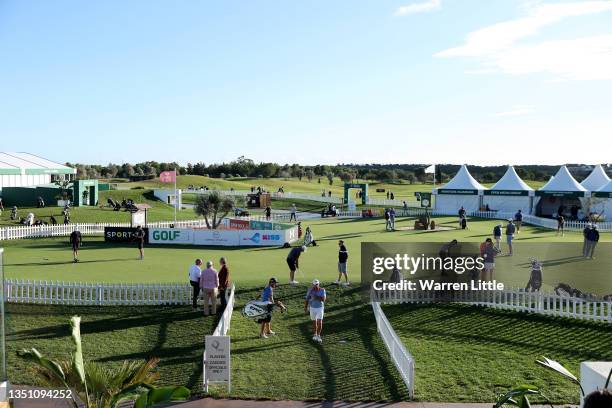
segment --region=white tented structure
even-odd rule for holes
[[[51,183],[54,177],[62,177],[73,178],[77,170],[40,157],[32,154],[21,152],[0,152],[0,191],[5,187],[26,187],[43,185]]]
[[[598,164],[594,168],[588,177],[581,182],[582,187],[589,191],[596,191],[605,186],[610,182],[610,180],[602,166]]]
[[[604,220],[612,220],[612,181],[609,181],[608,183],[600,188],[596,191],[592,192],[591,196],[590,211],[596,214],[596,217],[599,221]]]
[[[513,214],[520,210],[525,214],[531,214],[534,200],[534,190],[521,179],[516,172],[513,166],[509,166],[503,177],[493,186],[489,190],[485,190],[483,199],[484,205],[488,207],[491,211],[495,211],[509,213]]]
[[[562,166],[558,171],[554,177],[541,188],[535,192],[536,197],[535,210],[535,214],[539,216],[550,216],[557,217],[560,209],[563,211],[563,216],[573,218],[573,208],[580,212],[584,204],[586,204],[585,197],[586,189],[579,183],[575,179],[570,173],[566,166]]]
[[[481,210],[482,202],[482,193],[487,189],[472,177],[468,170],[466,165],[462,165],[457,174],[444,186],[433,190],[433,194],[436,195],[435,204],[436,211],[449,214],[456,214],[462,206],[468,212]]]

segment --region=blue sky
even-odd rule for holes
[[[504,0],[328,1],[151,1],[35,1],[17,0],[0,2],[0,151],[29,151],[59,161],[94,163],[154,160],[210,163],[230,160],[243,155],[258,161],[297,162],[305,164],[351,162],[511,164],[584,162],[589,163],[609,162],[612,148],[612,0],[534,1]]]

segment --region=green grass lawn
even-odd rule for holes
[[[238,290],[231,331],[232,341],[232,397],[254,399],[262,398],[308,400],[398,400],[406,397],[407,392],[386,354],[384,347],[377,335],[373,316],[369,307],[361,302],[357,289],[329,289],[323,345],[316,345],[311,340],[310,321],[303,311],[303,298],[306,288],[281,286],[276,290],[276,297],[283,300],[289,308],[286,314],[274,314],[273,327],[277,335],[268,339],[258,338],[259,326],[238,313],[245,302],[259,296],[260,290],[244,289]],[[42,352],[55,358],[66,356],[71,349],[68,319],[72,314],[82,315],[83,348],[86,358],[117,365],[123,359],[143,359],[153,356],[162,358],[159,367],[163,383],[187,385],[196,395],[201,393],[202,375],[202,356],[204,335],[212,332],[215,319],[203,317],[200,312],[191,312],[191,307],[71,307],[24,305],[8,305],[9,338],[8,342],[9,374],[12,382],[19,384],[36,384],[37,380],[24,362],[15,356],[16,349],[36,347]],[[213,395],[226,395],[221,387],[213,389]]]
[[[33,239],[3,242],[5,271],[7,277],[14,278],[91,282],[181,282],[186,280],[187,269],[196,257],[217,261],[222,256],[227,257],[234,281],[241,286],[251,286],[263,284],[270,276],[277,276],[283,283],[289,278],[285,260],[289,250],[276,247],[240,248],[179,246],[148,246],[145,250],[145,261],[138,260],[138,252],[135,246],[104,243],[102,237],[84,237],[84,245],[80,254],[81,263],[72,264],[71,251],[65,238]],[[350,254],[349,263],[349,273],[353,281],[360,281],[361,242],[418,242],[422,241],[441,242],[457,239],[465,241],[482,242],[490,233],[496,221],[492,220],[471,220],[469,230],[456,229],[436,232],[407,231],[385,232],[383,220],[324,219],[304,222],[302,227],[310,226],[319,245],[308,249],[301,259],[301,267],[296,279],[306,282],[316,278],[329,283],[337,278],[337,239],[344,239]],[[531,227],[524,227],[517,239],[517,246],[549,242],[566,243],[575,242],[578,252],[582,239],[580,233],[567,233],[565,237],[556,237],[555,232]],[[587,282],[596,285],[602,282],[595,279],[585,280],[582,261],[578,259],[572,272],[576,281]],[[524,285],[527,279],[527,270],[523,273],[504,276],[511,284]],[[527,262],[531,254],[526,248],[524,256],[506,257],[498,262],[513,262],[518,265]],[[544,273],[544,283],[548,289],[560,282],[553,274]],[[436,223],[456,227],[455,217],[438,217]],[[396,227],[400,228],[412,225],[415,220],[407,218],[397,220]],[[602,241],[612,241],[610,234],[602,234]]]
[[[201,312],[192,312],[190,307],[162,307],[158,306],[120,307],[68,307],[60,306],[8,304],[7,309],[7,344],[8,374],[13,384],[39,384],[28,364],[15,355],[18,349],[34,347],[44,354],[53,358],[68,359],[75,346],[71,343],[69,320],[72,315],[82,316],[81,329],[84,355],[86,359],[117,365],[124,359],[135,360],[157,357],[161,359],[159,367],[164,383],[184,385],[195,391],[201,390],[202,378],[202,354],[205,334],[211,334],[216,324],[214,316],[205,318]]]
[[[458,401],[491,402],[497,395],[521,384],[531,384],[541,387],[542,392],[554,403],[579,403],[579,388],[562,377],[536,364],[535,360],[542,356],[557,360],[578,376],[580,361],[612,361],[612,325],[603,323],[585,322],[573,320],[507,312],[458,304],[430,305],[403,304],[384,307],[384,311],[396,331],[415,359],[415,394],[420,401]]]
[[[259,178],[238,178],[222,179],[191,175],[184,175],[177,178],[177,188],[186,189],[190,184],[197,187],[206,186],[211,189],[228,190],[232,187],[236,190],[249,190],[253,186],[260,186],[267,191],[276,192],[281,186],[287,192],[309,193],[319,195],[323,189],[327,192],[331,190],[333,196],[342,196],[344,183],[338,178],[334,178],[333,184],[329,185],[327,178],[321,178],[321,183],[318,183],[318,177],[309,182],[305,177],[301,181],[296,178],[271,178],[267,179]],[[400,180],[395,183],[386,183],[362,180],[355,180],[356,183],[368,183],[370,196],[376,198],[386,198],[386,192],[390,191],[394,193],[396,199],[414,201],[414,192],[430,192],[433,187],[432,183],[420,183],[410,184],[404,180]],[[119,184],[120,188],[144,187],[148,189],[155,188],[173,188],[173,184],[161,183],[157,179]],[[545,182],[531,181],[525,181],[532,187],[536,189],[542,186]],[[484,187],[491,187],[494,183],[484,183]],[[376,189],[385,189],[385,192],[376,192]]]
[[[92,206],[74,207],[70,209],[71,222],[76,223],[98,223],[125,222],[129,223],[131,219],[130,213],[123,210],[119,211],[114,211],[105,205],[107,200],[110,196],[115,200],[132,199],[134,202],[148,204],[153,207],[146,212],[149,222],[162,221],[170,221],[174,219],[174,210],[172,206],[168,205],[154,197],[151,190],[135,189],[137,190],[117,190],[103,191],[99,193],[99,206]],[[51,215],[53,215],[59,223],[63,223],[62,208],[55,206],[49,206],[41,209],[34,207],[20,207],[18,213],[19,217],[24,217],[30,212],[34,213],[36,217],[48,222]],[[16,226],[20,225],[14,221],[10,220],[10,209],[7,208],[0,216],[0,227],[7,226]],[[189,210],[177,211],[177,219],[188,220],[195,219],[196,217],[193,210]]]

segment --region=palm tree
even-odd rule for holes
[[[72,401],[73,407],[78,408],[78,399],[85,402],[86,408],[115,408],[121,403],[128,400],[135,400],[134,408],[152,407],[172,401],[189,399],[190,393],[189,389],[179,386],[156,387],[151,384],[159,379],[159,374],[153,371],[160,359],[154,358],[144,362],[132,361],[124,361],[120,367],[109,367],[92,361],[84,362],[81,343],[80,328],[80,317],[74,315],[70,321],[72,329],[72,339],[76,349],[69,360],[51,360],[47,358],[34,348],[17,351],[18,356],[35,364],[35,370],[44,386],[57,387],[73,390]]]
[[[221,196],[218,192],[214,192],[204,195],[200,195],[196,198],[194,206],[194,212],[199,216],[204,216],[206,224],[209,229],[216,229],[222,221],[235,206],[235,203],[232,197],[228,196]]]

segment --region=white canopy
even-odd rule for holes
[[[590,191],[595,191],[607,185],[611,181],[602,166],[598,164],[594,168],[590,174],[586,179],[582,181],[581,186]]]
[[[466,165],[462,165],[456,175],[445,185],[440,189],[457,190],[486,190],[487,188],[483,186],[477,181],[472,177],[468,170]]]
[[[587,191],[583,186],[578,183],[570,173],[565,165],[558,170],[555,176],[548,181],[544,186],[539,189],[539,191],[548,191],[571,192],[583,192]]]
[[[515,170],[513,166],[508,166],[507,170],[503,177],[490,189],[493,190],[533,191],[533,189],[522,180],[518,175]]]
[[[596,191],[600,192],[605,192],[612,193],[612,181],[611,179],[608,183],[601,187]]]

